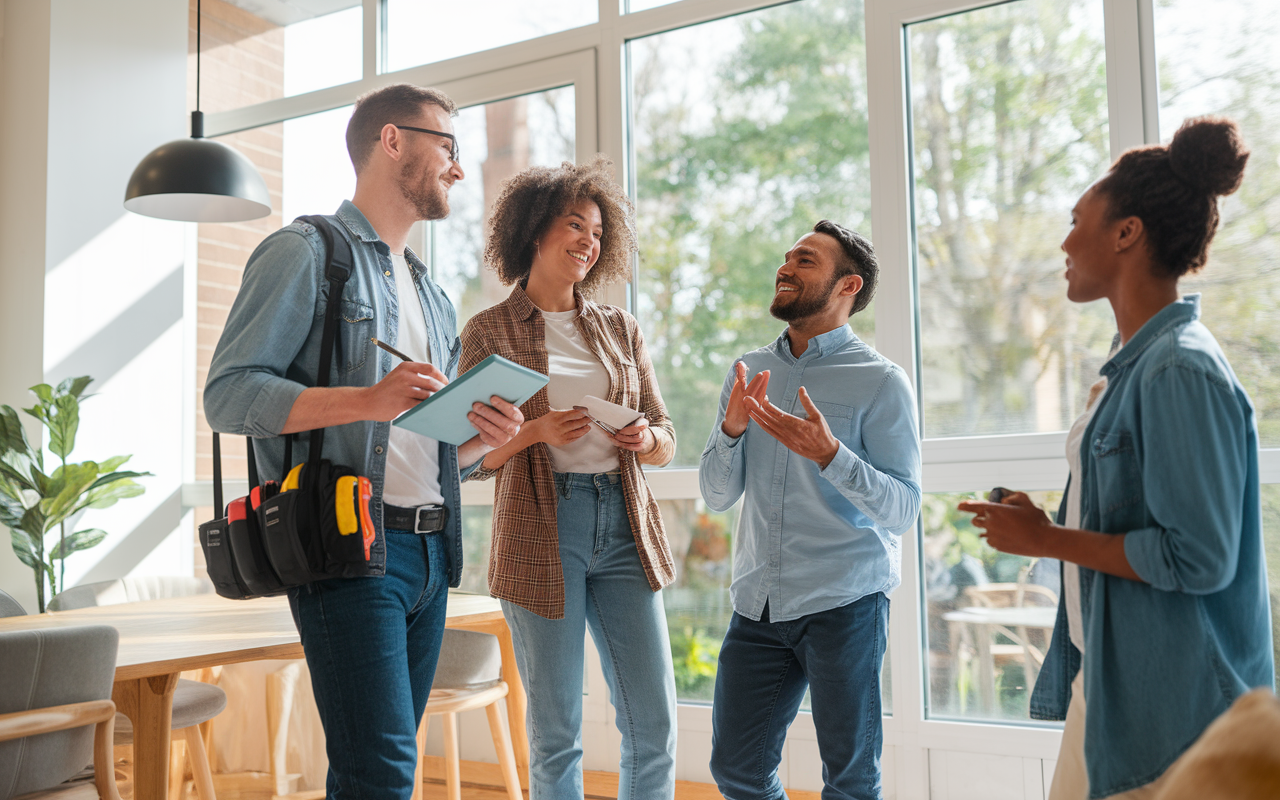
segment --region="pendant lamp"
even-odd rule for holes
[[[124,205],[127,210],[150,217],[191,222],[230,222],[261,218],[271,213],[271,201],[265,181],[247,157],[225,144],[204,138],[203,113],[199,110],[201,17],[199,0],[197,4],[197,53],[196,108],[191,117],[191,138],[172,141],[153,150],[136,167],[127,186]]]

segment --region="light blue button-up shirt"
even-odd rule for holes
[[[723,511],[745,497],[736,539],[731,597],[736,612],[758,622],[767,601],[771,620],[781,622],[840,607],[877,592],[889,593],[901,583],[900,535],[914,527],[921,505],[921,459],[914,393],[904,371],[863,343],[847,325],[812,338],[800,358],[793,357],[786,331],[768,346],[742,356],[750,379],[763,370],[771,370],[767,390],[770,401],[786,412],[805,417],[797,392],[803,385],[840,443],[838,453],[825,469],[788,449],[753,422],[740,438],[728,437],[721,428],[735,376],[731,367],[722,391],[716,423],[701,459],[700,482],[703,498],[714,511]]]

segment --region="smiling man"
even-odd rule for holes
[[[920,454],[914,395],[905,373],[856,337],[846,320],[870,304],[879,270],[869,241],[826,219],[797,241],[778,270],[770,313],[789,325],[772,344],[744,355],[731,369],[722,392],[717,421],[701,459],[700,485],[708,507],[723,512],[743,497],[731,591],[734,613],[720,653],[713,709],[712,774],[727,800],[785,798],[777,772],[786,733],[809,689],[825,784],[822,798],[880,799],[881,711],[879,676],[886,644],[889,593],[901,582],[900,536],[914,526],[921,505]]]
[[[375,577],[329,579],[288,591],[311,675],[329,757],[327,798],[410,798],[417,761],[416,733],[430,690],[443,634],[448,586],[458,586],[462,567],[460,473],[516,434],[523,419],[518,408],[493,397],[494,407],[476,404],[470,417],[477,434],[458,448],[390,425],[391,420],[443,387],[456,374],[460,351],[454,307],[406,244],[413,223],[447,216],[449,188],[464,177],[452,128],[453,102],[437,90],[397,83],[360,97],[347,127],[347,147],[357,175],[355,194],[327,222],[352,247],[353,268],[342,294],[330,387],[315,387],[329,287],[325,274],[324,244],[316,228],[300,219],[268,237],[252,254],[212,362],[203,402],[213,430],[253,437],[257,461],[266,477],[286,472],[284,435],[328,427],[323,456],[370,478],[374,489],[370,508],[378,534],[370,554]],[[372,336],[395,347],[414,360],[401,362],[370,343]],[[296,465],[307,458],[304,438],[291,457]]]

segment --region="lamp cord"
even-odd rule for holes
[[[196,95],[196,111],[200,111],[200,76],[201,44],[201,0],[197,0],[197,56]]]

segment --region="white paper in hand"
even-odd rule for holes
[[[579,404],[586,408],[591,416],[600,421],[619,429],[629,426],[644,415],[639,412],[594,396],[585,395]]]

